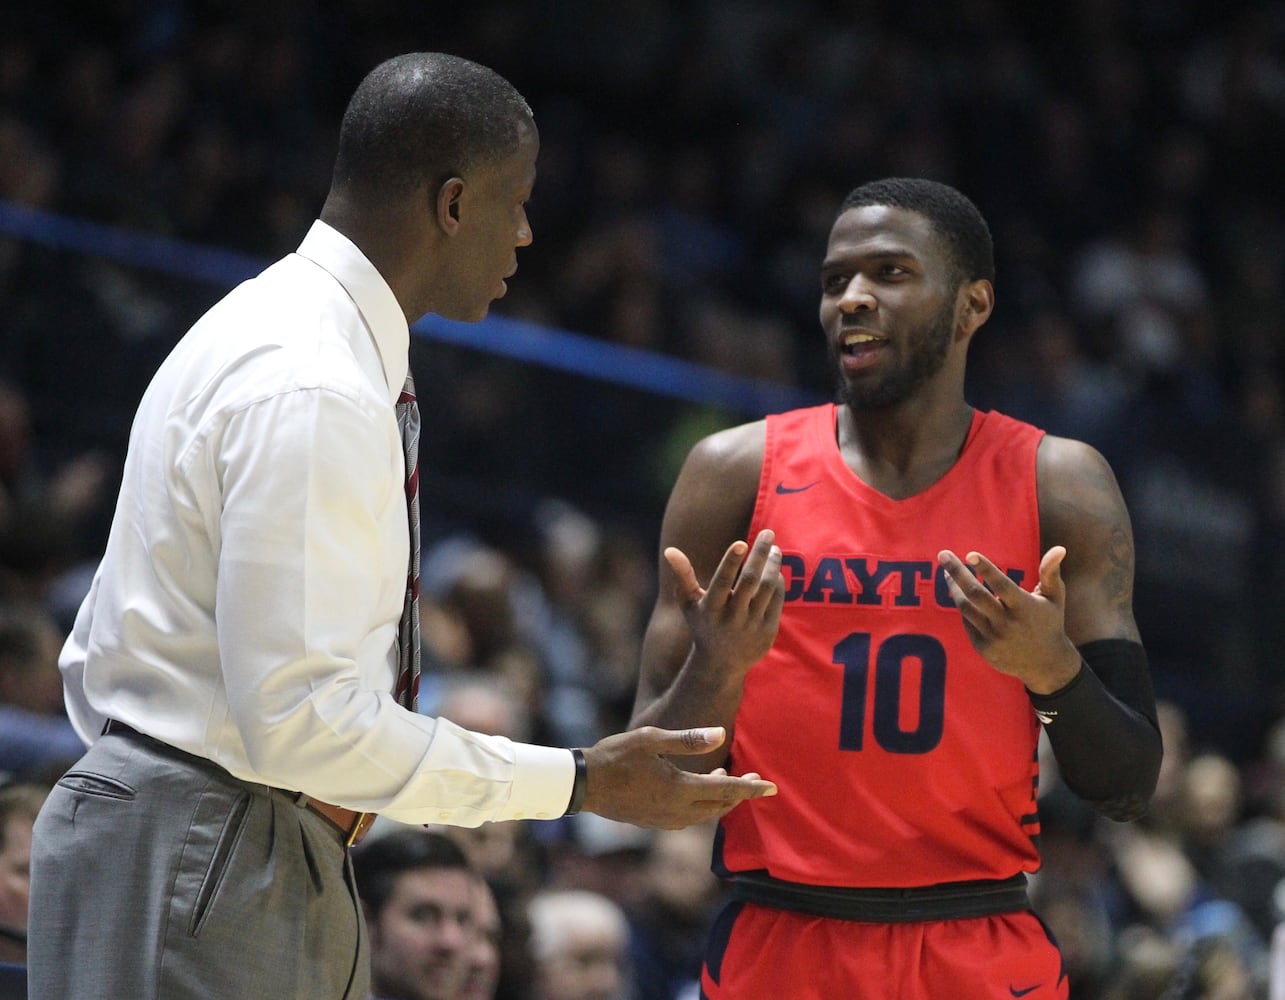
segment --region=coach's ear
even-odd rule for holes
[[[962,282],[957,294],[956,303],[956,340],[968,340],[989,319],[994,307],[994,291],[992,283],[985,278]]]
[[[464,182],[462,178],[453,175],[445,181],[438,189],[436,197],[436,213],[438,225],[446,232],[452,236],[459,228],[460,216],[459,204],[464,188]]]

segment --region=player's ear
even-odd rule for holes
[[[436,216],[439,226],[449,234],[453,234],[458,230],[460,222],[460,200],[462,196],[464,185],[463,179],[453,175],[442,183],[437,190],[436,197]]]
[[[989,319],[994,307],[994,291],[992,283],[985,278],[962,282],[957,294],[956,309],[956,324],[957,336],[965,339],[969,338]]]

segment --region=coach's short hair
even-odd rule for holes
[[[432,52],[400,54],[378,65],[358,84],[342,119],[334,170],[334,186],[401,196],[426,183],[439,185],[451,176],[462,175],[476,165],[500,160],[516,151],[525,127],[533,123],[533,114],[526,100],[508,81],[490,68],[454,55]]]

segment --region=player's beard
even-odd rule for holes
[[[928,323],[912,333],[903,340],[891,370],[879,375],[846,376],[841,363],[841,350],[832,346],[838,378],[838,401],[854,410],[876,410],[896,406],[911,397],[917,388],[937,374],[944,366],[955,332],[954,304],[952,300]]]

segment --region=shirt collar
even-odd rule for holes
[[[319,219],[312,225],[296,252],[312,261],[332,275],[352,298],[368,328],[381,359],[391,401],[396,401],[402,389],[408,369],[409,330],[403,310],[382,275],[354,243],[341,233]]]

